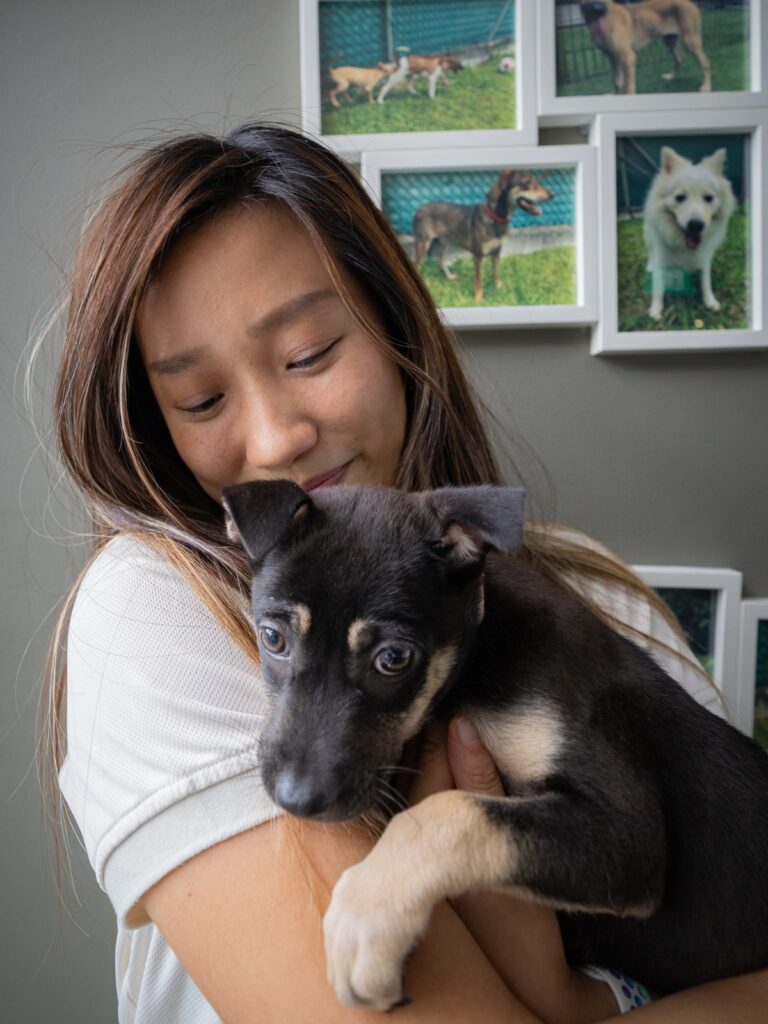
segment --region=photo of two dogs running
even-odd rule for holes
[[[252,569],[251,610],[270,707],[260,740],[260,773],[270,798],[290,813],[320,822],[350,821],[379,807],[388,822],[370,853],[338,880],[323,920],[328,979],[343,1004],[387,1011],[403,1002],[404,961],[426,930],[435,903],[471,890],[495,890],[556,909],[568,961],[573,967],[595,963],[628,973],[659,995],[768,966],[768,756],[757,744],[694,700],[645,649],[609,626],[583,603],[517,555],[525,532],[524,494],[518,487],[450,487],[416,494],[384,487],[342,485],[308,494],[291,481],[260,481],[227,488],[222,495],[232,541],[243,545]],[[506,795],[493,797],[455,789],[438,792],[392,814],[392,788],[404,748],[431,721],[446,721],[459,712],[472,720],[499,769]]]

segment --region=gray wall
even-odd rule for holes
[[[29,1],[3,7],[0,34],[3,103],[0,154],[0,443],[5,485],[0,491],[2,714],[0,721],[0,865],[2,893],[0,980],[3,1018],[30,1024],[56,1019],[59,1023],[114,1020],[112,913],[75,841],[70,845],[80,904],[65,885],[66,910],[59,910],[32,766],[39,674],[52,613],[85,550],[70,533],[78,520],[64,494],[50,500],[48,478],[30,429],[18,412],[21,388],[16,371],[28,338],[62,284],[87,194],[126,158],[126,144],[197,126],[224,130],[248,116],[270,114],[297,125],[299,101],[298,5],[288,0],[160,0],[69,0],[65,3]],[[589,356],[587,333],[563,330],[526,334],[514,332],[466,333],[466,354],[481,391],[512,434],[524,438],[545,466],[556,498],[549,511],[615,546],[631,561],[736,567],[744,572],[748,593],[768,596],[766,440],[768,357],[765,353],[598,359]],[[43,372],[37,406],[43,416],[50,373]],[[59,336],[49,343],[47,367],[54,365]],[[531,476],[545,497],[544,477],[534,469]],[[521,451],[525,465],[532,467],[531,452]]]

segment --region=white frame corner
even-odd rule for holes
[[[768,598],[743,600],[741,606],[738,687],[737,701],[735,711],[740,728],[752,737],[754,731],[755,681],[757,666],[757,642],[758,626],[761,621],[768,621]]]
[[[707,590],[717,592],[715,620],[713,679],[723,698],[729,720],[739,728],[744,727],[739,715],[741,701],[738,671],[739,661],[739,640],[742,585],[743,577],[741,572],[725,568],[717,568],[647,565],[636,565],[632,568],[649,586],[654,587]]]

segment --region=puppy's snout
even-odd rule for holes
[[[698,219],[692,219],[688,221],[686,229],[687,233],[692,236],[697,236],[701,234],[705,226],[704,222]]]
[[[328,808],[329,802],[327,796],[312,777],[300,773],[288,766],[280,771],[275,781],[274,790],[274,797],[277,803],[290,813],[306,817],[313,817],[324,813]]]

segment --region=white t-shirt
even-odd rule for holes
[[[67,664],[67,754],[59,776],[61,791],[79,828],[99,884],[111,900],[117,915],[116,974],[119,1024],[216,1024],[219,1019],[156,928],[136,906],[143,894],[170,871],[204,849],[281,813],[263,789],[257,768],[257,743],[267,705],[259,669],[226,633],[177,569],[133,536],[120,534],[107,544],[86,572],[78,591],[69,626]],[[589,586],[591,594],[625,622],[662,639],[676,649],[685,649],[661,617],[626,589]],[[672,657],[660,661],[703,704],[722,714],[716,692],[691,668]]]

